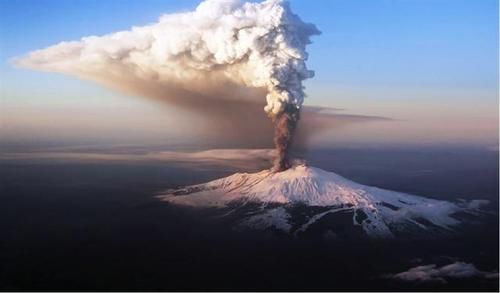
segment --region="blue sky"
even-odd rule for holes
[[[495,119],[498,115],[498,0],[319,0],[315,1],[291,0],[292,8],[304,21],[315,23],[322,32],[308,49],[310,58],[307,66],[316,71],[316,77],[306,82],[309,104],[319,104],[348,109],[357,113],[391,116],[396,118],[427,119],[428,114],[438,120],[441,109],[448,109],[450,104],[457,105],[454,110],[443,115],[450,118],[449,124],[468,117],[471,106],[473,115]],[[187,11],[196,7],[198,1],[71,0],[30,0],[1,0],[0,5],[0,79],[2,104],[42,105],[46,108],[59,107],[67,103],[89,109],[108,106],[118,103],[123,107],[136,107],[139,102],[90,83],[59,75],[14,69],[8,59],[63,41],[75,40],[88,35],[100,35],[154,22],[163,13]],[[432,116],[432,109],[438,111]]]

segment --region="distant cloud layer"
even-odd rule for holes
[[[498,278],[498,272],[484,272],[477,269],[473,264],[462,262],[456,262],[451,264],[439,267],[434,264],[418,266],[410,269],[407,271],[392,275],[391,277],[398,280],[412,282],[437,282],[446,283],[449,278],[453,279],[477,277],[486,278]]]
[[[131,163],[138,162],[169,162],[181,164],[194,164],[198,165],[211,164],[223,166],[242,167],[252,165],[270,165],[271,160],[274,155],[274,150],[270,149],[218,149],[188,152],[184,151],[154,151],[135,153],[108,153],[104,151],[99,152],[95,151],[82,151],[65,149],[58,149],[52,152],[14,153],[10,153],[0,154],[0,160],[8,160],[12,161],[27,160],[73,161],[92,162],[127,162]]]

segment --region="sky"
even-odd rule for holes
[[[315,78],[305,81],[307,96],[305,105],[319,105],[341,109],[341,113],[387,117],[391,121],[357,124],[340,129],[334,129],[327,135],[317,138],[317,143],[392,145],[400,144],[471,145],[498,149],[498,1],[490,0],[321,0],[315,1],[291,0],[291,7],[304,21],[314,23],[322,32],[308,48],[309,56],[308,67],[316,72]],[[54,73],[35,72],[13,66],[11,59],[63,41],[77,40],[84,36],[101,35],[155,22],[162,14],[193,10],[200,1],[64,0],[0,0],[0,70],[1,136],[3,141],[70,141],[84,143],[110,141],[124,143],[144,143],[162,141],[183,140],[196,135],[196,124],[190,131],[180,131],[168,108],[146,100],[123,94],[90,82]]]

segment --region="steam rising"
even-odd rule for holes
[[[275,143],[280,154],[275,167],[279,170],[287,169],[288,153],[305,95],[302,81],[315,75],[306,66],[307,54],[305,50],[311,36],[320,33],[314,25],[305,23],[296,15],[292,13],[287,2],[276,0],[268,0],[261,3],[241,3],[235,0],[205,0],[192,12],[163,15],[157,23],[101,36],[84,37],[79,41],[65,42],[31,53],[15,62],[20,66],[38,70],[63,73],[95,81],[124,92],[163,100],[189,108],[204,109],[198,105],[210,105],[209,108],[219,108],[239,103],[260,103],[266,94],[265,112],[275,121]]]

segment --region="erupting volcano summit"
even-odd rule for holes
[[[399,232],[407,230],[451,230],[453,226],[458,225],[461,221],[454,216],[461,212],[472,214],[478,214],[478,207],[486,201],[478,201],[455,203],[427,198],[368,186],[353,182],[334,173],[302,164],[298,164],[282,172],[267,170],[256,173],[239,173],[206,183],[168,191],[159,197],[173,204],[195,207],[206,207],[235,210],[248,206],[240,223],[255,228],[272,228],[295,234],[303,232],[319,222],[328,215],[338,213],[352,213],[352,224],[359,227],[370,236],[381,237],[391,237]],[[296,213],[297,209],[305,209],[309,208],[308,212]],[[300,217],[293,216],[302,213]]]

